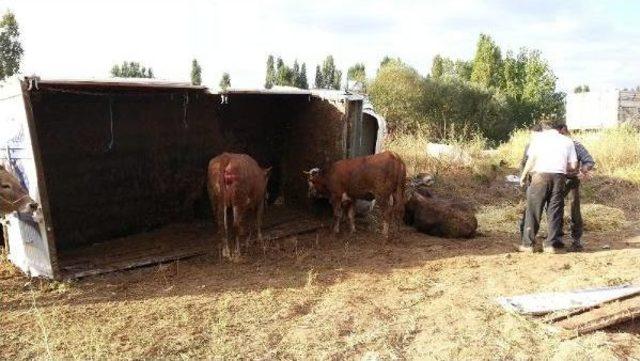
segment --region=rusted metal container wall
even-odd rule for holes
[[[194,204],[203,197],[206,168],[209,159],[223,151],[242,152],[252,156],[263,166],[273,166],[274,172],[269,187],[274,195],[283,195],[289,206],[301,206],[305,203],[306,185],[300,171],[317,165],[318,161],[328,162],[345,157],[346,118],[339,108],[319,98],[301,95],[230,94],[224,104],[219,96],[195,89],[117,88],[106,86],[40,85],[38,90],[31,90],[28,95],[32,105],[35,130],[39,138],[44,177],[48,191],[52,225],[57,248],[63,250],[154,229],[175,222],[192,220],[197,216]]]

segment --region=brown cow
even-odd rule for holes
[[[258,239],[262,243],[261,223],[264,207],[266,186],[270,169],[262,169],[254,159],[245,154],[224,153],[210,160],[208,168],[208,191],[212,207],[217,219],[220,235],[224,229],[222,255],[230,259],[228,213],[232,209],[233,217],[233,226],[236,241],[235,248],[236,257],[240,257],[240,240],[245,234],[245,224],[249,216],[255,216],[255,223]],[[249,247],[250,235],[246,239],[246,246]]]
[[[427,188],[434,183],[433,177],[424,174],[420,174],[410,180],[406,195],[405,212],[405,223],[414,227],[420,232],[435,236],[449,238],[469,238],[475,235],[478,224],[474,208],[465,202],[441,198],[435,195]]]
[[[343,212],[343,208],[347,210],[351,233],[355,232],[355,215],[354,204],[356,200],[374,200],[382,211],[382,234],[387,239],[389,235],[389,225],[392,218],[401,219],[404,208],[404,193],[406,173],[406,166],[398,155],[389,151],[373,155],[342,160],[335,162],[326,169],[315,168],[304,172],[308,176],[309,188],[309,196],[316,198],[328,198],[333,208],[335,225],[332,230],[338,235],[340,222]]]
[[[0,165],[0,217],[13,212],[26,213],[33,213],[38,209],[38,205],[29,195],[27,191],[23,188],[18,179],[1,164]]]

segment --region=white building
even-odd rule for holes
[[[570,129],[599,129],[615,127],[623,123],[628,123],[640,125],[640,92],[636,91],[618,90],[609,90],[607,91],[594,91],[579,93],[574,93],[567,95],[566,102],[566,112],[567,124]]]

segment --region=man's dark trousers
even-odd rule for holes
[[[564,194],[565,196],[570,195],[570,204],[571,220],[570,224],[571,236],[574,241],[580,240],[583,234],[583,221],[581,213],[580,204],[580,180],[576,177],[568,177],[566,182]]]
[[[535,238],[538,233],[541,217],[546,203],[547,205],[547,215],[549,229],[547,238],[544,245],[546,247],[559,247],[563,245],[562,241],[563,215],[566,177],[564,174],[544,173],[536,173],[532,176],[532,180],[527,190],[527,207],[522,241],[524,246],[530,247],[535,244]]]

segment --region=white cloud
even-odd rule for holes
[[[423,73],[429,70],[432,57],[438,53],[453,57],[471,58],[479,32],[490,33],[504,50],[525,47],[540,49],[559,77],[559,84],[564,90],[580,83],[589,83],[592,87],[631,86],[640,84],[640,77],[634,68],[640,47],[631,41],[640,31],[638,27],[619,26],[616,13],[608,12],[610,7],[626,7],[629,3],[615,3],[604,7],[598,2],[575,2],[558,4],[554,2],[469,1],[428,2],[404,0],[394,1],[325,1],[321,2],[277,1],[122,1],[96,2],[61,0],[55,2],[30,0],[0,0],[0,7],[13,9],[20,23],[25,50],[24,73],[37,73],[45,77],[106,77],[111,66],[123,60],[136,60],[153,67],[157,77],[188,81],[192,57],[198,58],[203,67],[205,84],[215,87],[223,71],[230,72],[234,86],[258,87],[263,84],[265,62],[268,54],[280,55],[289,63],[295,58],[307,63],[308,79],[313,80],[315,66],[328,54],[333,54],[342,70],[356,62],[364,62],[372,75],[384,55],[399,56]]]

